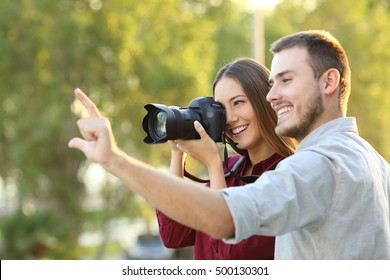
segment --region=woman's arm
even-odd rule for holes
[[[178,149],[175,144],[174,141],[170,140],[171,141],[168,141],[171,147],[171,154],[170,169],[170,173],[179,177],[183,177],[184,175],[184,164],[186,156],[186,154]]]
[[[174,142],[176,145],[176,149],[185,153],[197,160],[203,163],[208,169],[209,174],[210,178],[210,185],[211,189],[222,189],[227,187],[225,179],[223,167],[223,163],[221,157],[217,144],[211,139],[204,129],[200,123],[196,121],[193,125],[200,136],[200,140],[175,140]]]

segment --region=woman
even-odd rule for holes
[[[295,148],[295,143],[292,139],[286,138],[281,139],[275,133],[275,128],[277,121],[277,116],[266,99],[269,88],[269,70],[253,60],[248,58],[241,58],[221,68],[217,75],[213,84],[213,91],[214,99],[222,105],[226,112],[226,132],[228,141],[238,154],[231,156],[227,159],[227,164],[222,161],[218,147],[214,141],[205,134],[200,124],[196,122],[195,127],[200,135],[205,135],[199,140],[180,140],[170,141],[172,152],[170,172],[179,176],[184,176],[184,162],[186,154],[198,160],[207,166],[210,177],[209,187],[218,189],[234,186],[244,186],[253,175],[259,176],[267,170],[273,169],[280,160],[292,154]],[[172,220],[157,209],[160,234],[165,246],[171,248],[180,248],[194,245],[194,259],[273,259],[275,238],[267,236],[253,236],[235,245],[226,244],[222,241],[214,239],[201,232],[196,231]]]

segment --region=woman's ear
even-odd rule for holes
[[[324,73],[321,78],[322,84],[322,89],[324,93],[325,94],[330,95],[336,92],[337,87],[338,88],[340,81],[340,74],[338,70],[334,68],[331,68]]]

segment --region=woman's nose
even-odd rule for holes
[[[237,117],[235,113],[234,114],[234,110],[230,110],[226,109],[226,123],[229,124],[234,123],[237,119]]]

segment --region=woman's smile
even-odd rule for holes
[[[248,125],[244,125],[240,126],[233,128],[230,130],[233,136],[236,136],[240,134],[244,131],[250,126]]]

